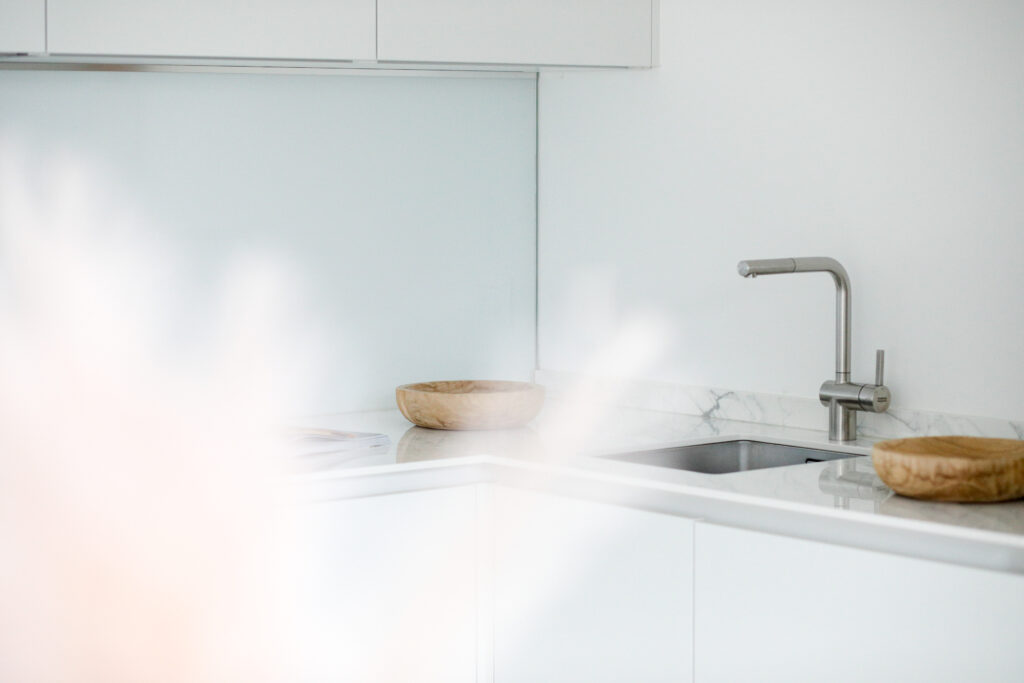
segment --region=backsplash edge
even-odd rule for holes
[[[828,410],[816,400],[798,397],[678,384],[655,381],[603,376],[590,376],[577,373],[538,369],[535,373],[535,382],[544,386],[550,395],[557,397],[578,396],[589,402],[663,412],[815,430],[826,430],[828,423]],[[860,436],[875,439],[905,438],[919,436],[962,435],[1016,439],[1024,439],[1024,421],[1013,421],[996,418],[957,415],[900,408],[892,408],[884,413],[859,413],[858,428]]]

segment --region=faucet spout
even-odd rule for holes
[[[795,258],[743,260],[738,263],[737,270],[741,276],[753,278],[762,275],[784,274],[802,272],[826,272],[831,275],[836,287],[836,347],[835,380],[838,384],[850,381],[851,315],[851,289],[849,277],[844,267],[835,259],[828,257],[800,257]]]

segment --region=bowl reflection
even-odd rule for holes
[[[415,427],[409,428],[403,435],[398,444],[396,458],[397,462],[411,462],[445,458],[484,455],[519,458],[540,458],[543,454],[543,444],[538,434],[531,427],[503,430],[475,431],[448,431]]]

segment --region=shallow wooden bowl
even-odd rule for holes
[[[873,445],[872,461],[877,474],[888,486],[901,495],[927,500],[955,502],[999,502],[1024,497],[1024,441],[988,438],[956,436],[923,437],[883,441]]]
[[[543,403],[544,388],[533,383],[492,380],[460,380],[417,383],[396,387],[396,398],[398,407],[406,418],[418,426],[436,429],[458,430],[509,429],[524,425],[537,415]]]

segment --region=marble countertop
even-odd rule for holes
[[[1016,554],[1010,564],[1024,566],[1024,500],[997,504],[928,503],[893,494],[875,475],[869,457],[872,439],[840,445],[829,442],[825,432],[688,415],[595,405],[579,407],[549,401],[539,418],[523,429],[500,431],[441,431],[414,427],[396,410],[352,413],[305,418],[293,423],[300,426],[387,434],[392,444],[371,451],[299,456],[299,480],[352,480],[379,474],[419,471],[436,473],[459,464],[498,463],[537,473],[544,471],[592,478],[685,496],[754,505],[759,509],[788,512],[882,528],[919,532],[929,537],[983,542],[995,550],[1008,549]],[[615,461],[600,456],[614,453],[745,438],[843,451],[859,456],[848,460],[814,463],[725,474],[705,474]],[[994,556],[989,566],[1003,568],[1006,559]],[[961,549],[961,553],[980,553],[975,549]]]

